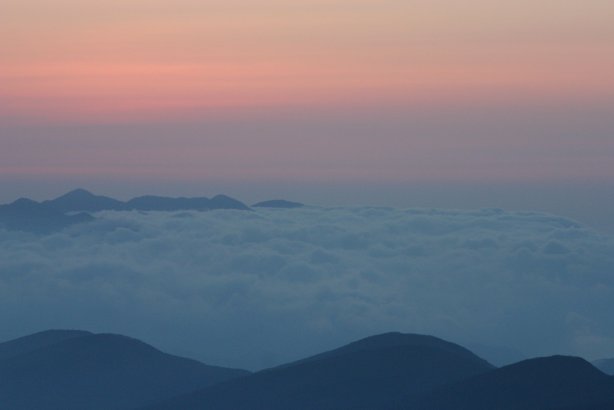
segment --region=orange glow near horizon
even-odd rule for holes
[[[612,96],[614,61],[611,40],[614,31],[603,14],[614,9],[610,2],[589,0],[581,11],[564,3],[552,9],[524,0],[497,10],[486,0],[469,0],[461,7],[450,0],[437,2],[389,0],[382,1],[316,0],[294,2],[235,0],[228,1],[162,0],[140,1],[8,0],[0,20],[0,102],[5,114],[17,117],[85,121],[89,118],[131,118],[195,116],[211,110],[239,110],[252,107],[341,106],[358,102],[394,104],[440,101],[469,101],[480,98],[545,99]]]
[[[498,97],[516,99],[607,97],[614,96],[614,81],[607,70],[600,72],[596,70],[584,79],[574,72],[552,71],[545,67],[521,65],[432,66],[416,67],[390,73],[383,79],[380,74],[358,68],[347,72],[323,65],[311,67],[296,65],[266,64],[245,66],[225,64],[196,65],[68,63],[63,65],[52,64],[33,67],[5,67],[0,77],[3,84],[0,89],[6,104],[4,112],[68,120],[71,116],[89,117],[133,115],[143,118],[164,114],[169,117],[202,113],[211,110],[239,110],[252,107],[331,106],[376,103],[403,104],[474,101]]]

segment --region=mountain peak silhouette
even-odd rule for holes
[[[74,212],[78,211],[93,212],[108,210],[124,210],[125,206],[123,202],[109,197],[94,194],[82,188],[78,188],[60,196],[52,200],[45,201],[44,204],[47,204],[57,209],[62,212]]]
[[[40,203],[31,199],[22,197],[16,200],[9,204],[10,206],[23,208],[26,207],[32,207],[32,208],[36,207],[41,204]]]
[[[28,352],[57,343],[73,338],[91,335],[92,333],[86,331],[76,330],[58,330],[54,329],[39,332],[2,343],[0,343],[0,360]]]
[[[60,197],[60,198],[64,197],[65,199],[66,197],[73,198],[84,198],[93,197],[97,196],[95,195],[91,192],[85,189],[81,188],[77,188],[73,190],[72,190],[61,196]]]

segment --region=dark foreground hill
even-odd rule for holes
[[[334,350],[281,366],[251,374],[245,371],[209,366],[195,361],[166,354],[140,341],[123,336],[75,331],[54,331],[42,332],[0,344],[0,408],[15,410],[131,409],[172,410],[398,410],[614,410],[614,380],[581,358],[557,356],[527,360],[497,369],[463,347],[431,336],[391,333],[366,338]]]
[[[251,409],[273,410],[292,409],[296,410],[371,409],[382,409],[395,406],[407,394],[420,395],[439,386],[492,370],[491,365],[460,346],[429,336],[391,333],[365,339],[332,351],[286,365],[256,373],[250,376],[207,388],[148,408],[153,410],[170,409],[244,410]]]
[[[0,344],[0,360],[6,359],[15,356],[26,353],[57,343],[73,338],[92,335],[92,333],[90,332],[78,330],[49,330],[1,343]]]
[[[491,371],[441,388],[416,400],[407,400],[408,408],[419,410],[478,410],[482,409],[515,410],[540,410],[566,408],[575,409],[602,408],[600,406],[614,400],[614,378],[606,375],[581,358],[561,356],[555,356],[527,360]]]
[[[47,205],[39,203],[29,199],[22,198],[5,205],[0,205],[0,228],[37,233],[48,233],[63,229],[74,224],[92,221],[94,219],[91,215],[83,213],[72,215],[66,215],[61,211]]]
[[[29,336],[0,344],[0,408],[13,410],[52,409],[62,410],[81,409],[99,410],[122,409],[131,409],[227,380],[248,375],[246,371],[209,366],[196,361],[166,354],[142,342],[124,336],[73,331],[50,331]]]

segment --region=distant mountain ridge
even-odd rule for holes
[[[84,212],[96,212],[106,210],[125,210],[125,203],[109,197],[92,194],[91,192],[83,189],[75,189],[52,200],[43,201],[42,204],[50,206],[64,213],[69,212],[83,211]]]
[[[223,209],[238,210],[250,210],[251,208],[244,203],[234,198],[220,194],[211,198],[205,197],[172,197],[153,195],[146,195],[133,198],[127,201],[123,201],[113,198],[95,194],[82,188],[78,188],[52,199],[38,202],[25,198],[19,199],[10,204],[0,205],[0,224],[5,220],[15,219],[18,215],[22,215],[26,218],[33,218],[37,215],[45,216],[52,220],[60,220],[60,215],[79,212],[86,213],[105,211],[183,211],[192,210],[199,211]],[[294,202],[281,199],[276,199],[256,203],[252,207],[261,208],[282,208],[287,209],[304,207],[302,203]],[[67,219],[61,223],[57,221],[56,225],[66,226],[70,224]],[[10,226],[19,226],[19,223],[15,222]],[[78,218],[85,218],[84,214]],[[77,224],[80,220],[74,219]]]
[[[36,233],[48,233],[63,229],[69,226],[94,220],[92,216],[86,213],[80,213],[72,215],[67,215],[61,211],[51,207],[26,198],[21,198],[9,204],[0,205],[0,228],[4,227],[5,229],[10,230],[24,231]]]
[[[91,221],[95,219],[90,213],[104,211],[178,211],[239,210],[246,211],[252,209],[240,201],[225,195],[217,195],[212,198],[201,197],[187,198],[178,198],[159,196],[140,196],[125,202],[112,198],[95,194],[83,189],[76,189],[54,199],[38,202],[25,198],[19,199],[9,204],[0,205],[0,228],[11,230],[45,234],[64,229],[72,225]]]
[[[84,189],[76,189],[52,200],[44,201],[43,203],[63,212],[73,212],[80,211],[95,212],[107,210],[113,210],[117,211],[128,210],[151,211],[207,210],[222,209],[249,210],[249,207],[236,199],[223,195],[218,195],[210,199],[206,197],[195,197],[191,198],[179,197],[180,198],[149,195],[137,197],[125,202],[109,197],[96,195]]]
[[[252,205],[252,207],[261,208],[278,208],[287,209],[300,208],[306,206],[303,204],[298,202],[294,202],[280,199],[271,200],[259,202]]]

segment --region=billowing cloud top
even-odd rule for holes
[[[514,347],[530,355],[559,352],[579,354],[591,358],[614,354],[614,319],[611,314],[614,308],[614,241],[566,219],[539,213],[513,213],[495,209],[471,211],[371,208],[306,208],[298,209],[260,209],[255,212],[225,211],[197,212],[102,212],[94,222],[73,226],[61,232],[45,236],[16,232],[0,231],[0,340],[47,328],[83,328],[95,331],[110,331],[138,337],[176,353],[192,355],[210,363],[254,369],[274,365],[374,333],[392,330],[432,334],[460,342]]]

